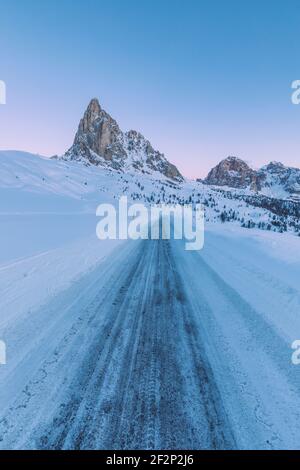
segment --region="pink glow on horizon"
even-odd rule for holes
[[[280,135],[274,135],[272,129],[268,126],[264,131],[253,123],[249,133],[246,123],[239,135],[227,126],[222,129],[222,123],[215,123],[213,119],[206,125],[202,132],[198,131],[202,125],[197,123],[193,126],[180,121],[168,123],[156,117],[146,119],[136,111],[132,115],[122,108],[118,114],[118,105],[114,103],[115,111],[110,113],[119,123],[122,130],[127,130],[133,128],[141,132],[152,144],[154,148],[164,153],[167,159],[178,167],[182,174],[191,179],[201,178],[205,177],[211,168],[229,155],[235,155],[243,159],[254,168],[258,168],[274,160],[279,161],[288,166],[299,167],[300,160],[295,142],[295,128],[287,129]],[[2,150],[20,150],[51,157],[56,154],[63,154],[72,144],[78,124],[86,105],[81,106],[72,102],[74,110],[67,103],[65,108],[61,103],[54,103],[52,107],[44,110],[38,101],[31,107],[32,113],[28,114],[27,110],[30,103],[26,103],[16,109],[14,103],[0,107],[0,119],[2,123],[0,130],[0,145]],[[212,131],[218,124],[218,130]],[[65,109],[70,111],[64,114]],[[115,115],[120,114],[120,119]],[[300,105],[298,110],[300,115]]]

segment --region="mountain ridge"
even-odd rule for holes
[[[204,180],[198,180],[208,185],[217,186],[225,186],[236,189],[246,189],[272,196],[272,192],[277,197],[278,193],[285,192],[287,196],[296,198],[300,197],[300,169],[286,166],[280,162],[273,161],[257,170],[252,169],[244,160],[234,156],[229,156],[218,163],[215,167],[211,169],[207,176]]]
[[[56,158],[68,161],[75,160],[83,162],[87,165],[106,166],[121,171],[127,172],[131,170],[139,171],[143,173],[150,174],[157,172],[168,178],[179,181],[185,180],[176,166],[169,162],[163,154],[153,148],[149,141],[140,133],[134,130],[123,132],[120,128],[116,120],[111,117],[106,111],[102,109],[97,98],[93,98],[90,102],[79,124],[74,140],[73,144],[65,154]]]

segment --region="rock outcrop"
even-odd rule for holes
[[[233,188],[238,188],[242,189],[249,188],[257,191],[257,190],[261,189],[260,178],[258,174],[248,166],[246,162],[234,156],[230,156],[225,159],[221,161],[218,165],[211,170],[206,178],[205,177],[204,183],[211,185],[222,186],[227,186]]]
[[[205,184],[217,186],[227,186],[231,188],[242,189],[248,189],[256,191],[272,197],[284,198],[289,198],[299,200],[300,192],[300,169],[285,166],[279,162],[272,162],[257,171],[251,169],[247,163],[236,157],[231,156],[222,161],[210,171],[208,175],[203,181]]]
[[[296,194],[300,195],[300,169],[284,166],[282,163],[273,161],[259,170],[257,174],[261,177],[263,187],[272,189],[281,188],[288,193],[292,194]]]
[[[168,178],[179,181],[184,180],[178,169],[167,160],[163,154],[153,149],[149,141],[144,138],[140,133],[132,130],[126,133],[122,132],[117,123],[107,112],[102,109],[97,99],[92,99],[81,120],[72,146],[61,158],[65,160],[78,160],[88,165],[98,165],[110,167],[117,170],[126,171],[134,170],[150,174],[157,172]]]

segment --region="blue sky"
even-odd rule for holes
[[[235,1],[164,0],[0,0],[0,34],[1,48],[0,79],[5,81],[7,86],[7,104],[0,107],[0,149],[20,149],[48,155],[63,153],[71,144],[80,118],[90,99],[96,95],[102,105],[119,123],[122,129],[127,130],[132,128],[140,131],[186,175],[193,177],[203,176],[215,164],[228,155],[237,155],[257,167],[271,160],[280,160],[289,165],[300,166],[300,107],[291,103],[291,82],[300,78],[300,2],[296,0]]]

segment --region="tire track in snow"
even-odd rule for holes
[[[299,448],[299,439],[297,433],[297,424],[300,418],[300,398],[299,394],[300,384],[299,372],[291,363],[291,354],[290,345],[284,341],[278,330],[267,320],[263,310],[257,311],[246,301],[196,252],[184,253],[178,242],[171,245],[179,272],[194,311],[198,313],[198,322],[202,323],[200,343],[204,344],[224,403],[225,409],[229,411],[230,425],[236,438],[239,448],[264,449]]]
[[[171,248],[171,241],[143,241],[136,245],[136,249],[122,266],[115,267],[116,274],[109,277],[90,304],[80,312],[80,321],[56,348],[56,355],[50,355],[40,372],[26,387],[25,414],[16,416],[16,407],[6,419],[16,417],[1,445],[8,443],[12,447],[52,449],[121,449],[133,449],[144,448],[153,449],[234,448],[235,443],[216,383],[203,346],[200,334],[201,325],[186,295]],[[21,426],[23,430],[23,435],[14,441],[15,429]],[[22,407],[22,400],[17,404]]]

